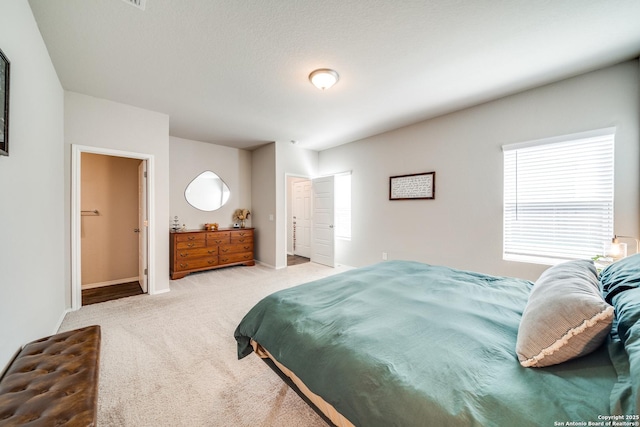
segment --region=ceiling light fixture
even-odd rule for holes
[[[339,78],[338,74],[335,70],[323,68],[315,70],[309,75],[309,79],[311,83],[319,89],[322,90],[328,89],[338,82]]]
[[[122,0],[129,4],[138,8],[142,10],[145,10],[146,4],[146,0]]]

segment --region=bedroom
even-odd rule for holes
[[[309,175],[300,165],[308,163],[317,175],[353,170],[354,201],[353,242],[339,242],[337,258],[344,264],[360,266],[377,262],[384,251],[393,259],[415,259],[482,272],[535,279],[546,267],[502,261],[502,173],[501,145],[611,126],[617,126],[615,227],[618,234],[639,236],[640,219],[638,150],[639,126],[638,65],[637,54],[624,61],[534,89],[318,153],[289,144],[288,139],[251,152],[251,170],[243,174],[254,181],[249,190],[242,190],[253,211],[267,214],[252,218],[252,225],[265,236],[256,251],[257,258],[270,266],[282,266],[286,255],[284,239],[275,228],[284,226],[269,221],[268,213],[281,213],[285,173]],[[0,175],[2,179],[2,256],[0,365],[4,366],[19,345],[55,331],[70,304],[70,172],[69,144],[94,144],[127,151],[152,153],[156,159],[158,193],[155,217],[168,218],[173,215],[171,182],[172,152],[179,141],[171,136],[169,115],[64,90],[60,82],[27,2],[8,2],[1,6],[0,47],[12,62],[12,143],[10,157],[0,158]],[[429,170],[438,171],[438,196],[433,202],[387,202],[388,176]],[[156,266],[158,291],[169,289],[167,257],[159,256]],[[168,253],[165,229],[158,232],[157,253]],[[225,150],[192,141],[198,153]],[[41,257],[32,269],[34,250]],[[115,121],[125,124],[116,128],[110,125]],[[472,208],[473,217],[465,215]]]

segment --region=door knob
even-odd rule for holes
[[[135,228],[134,231],[135,233],[139,233],[140,231],[140,229],[139,228]]]

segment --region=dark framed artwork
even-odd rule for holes
[[[420,173],[407,175],[395,176],[390,177],[389,190],[389,200],[402,200],[425,199],[435,199],[435,172],[427,172],[425,173]]]
[[[10,62],[0,49],[0,155],[8,156],[9,154],[8,150],[9,134],[9,100],[10,78]]]

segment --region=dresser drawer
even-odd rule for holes
[[[253,252],[246,252],[244,253],[236,253],[220,255],[219,258],[219,263],[221,264],[236,263],[234,262],[253,261]]]
[[[174,267],[175,271],[182,271],[210,267],[216,266],[219,264],[217,255],[213,257],[199,258],[187,260],[176,260]]]
[[[176,233],[175,236],[175,241],[179,243],[180,242],[184,242],[203,241],[205,240],[205,236],[201,233]]]
[[[213,232],[209,233],[206,233],[207,245],[210,246],[214,246],[224,244],[230,242],[230,232]]]
[[[231,234],[231,244],[237,244],[253,242],[253,234],[252,230],[247,230],[249,231],[232,231]]]
[[[196,240],[177,242],[176,245],[176,249],[180,250],[182,249],[186,249],[203,248],[206,246],[206,242],[203,238],[202,240]]]
[[[208,247],[188,249],[178,249],[175,253],[175,261],[188,260],[204,257],[210,256],[214,256],[218,255],[218,246],[214,247]]]
[[[221,246],[219,248],[219,255],[225,255],[234,253],[247,252],[253,252],[253,245],[251,241],[250,243],[238,244],[233,244]]]

